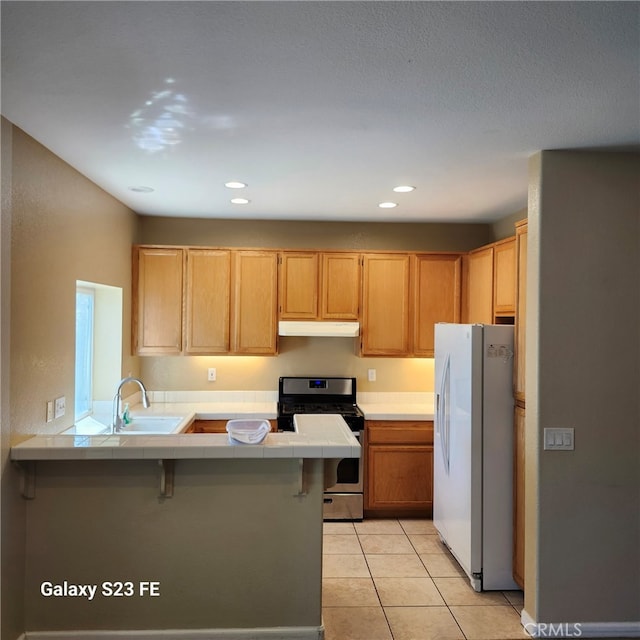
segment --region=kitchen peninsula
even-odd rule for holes
[[[171,630],[171,638],[321,638],[322,501],[325,476],[335,458],[360,457],[360,446],[340,417],[328,416],[321,434],[300,415],[297,433],[269,433],[261,445],[231,445],[225,434],[180,434],[164,436],[82,435],[36,436],[12,448],[12,459],[24,468],[28,487],[35,485],[27,504],[26,604],[31,622],[30,631],[60,631],[71,637],[95,637],[90,631]],[[96,586],[94,597],[72,596],[64,584]]]

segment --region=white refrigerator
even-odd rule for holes
[[[436,400],[434,442],[434,486],[433,521],[441,539],[451,551],[468,576],[475,591],[519,589],[512,577],[513,429],[513,327],[504,325],[435,324],[435,386]]]

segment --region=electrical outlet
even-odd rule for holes
[[[376,369],[368,369],[368,381],[371,382],[375,382],[376,380]]]
[[[55,419],[65,416],[65,397],[63,396],[55,399],[55,411],[54,415]]]
[[[47,401],[46,404],[46,422],[52,422],[54,418],[54,402],[52,401]]]
[[[216,374],[217,376],[216,368],[208,368],[208,376],[207,380],[211,382],[216,381]]]

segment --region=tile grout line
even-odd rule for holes
[[[450,615],[454,621],[460,632],[464,640],[469,640],[463,630],[441,591],[426,565],[420,556],[415,546],[407,534],[407,537],[418,558],[424,567],[428,575],[432,581],[438,593],[442,599]]]
[[[364,548],[360,540],[360,535],[356,527],[354,526],[360,547],[362,551],[366,566],[371,580],[383,615],[391,638],[391,640],[394,640],[393,630],[392,629],[384,608],[381,601],[379,592],[373,576],[371,572],[371,568],[367,559],[367,555],[364,550]]]

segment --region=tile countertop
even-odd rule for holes
[[[434,419],[434,406],[430,403],[395,404],[391,403],[380,404],[372,403],[358,403],[358,405],[363,412],[367,420],[422,421],[430,421]]]
[[[367,420],[386,420],[407,421],[412,420],[430,421],[434,419],[434,394],[430,392],[406,392],[386,393],[364,392],[358,394],[357,404],[363,412]]]
[[[277,393],[267,392],[222,392],[215,394],[204,392],[152,392],[152,406],[146,410],[132,403],[132,416],[180,416],[184,418],[175,433],[164,435],[131,435],[109,434],[96,420],[89,420],[81,427],[74,427],[59,435],[37,435],[11,449],[11,458],[15,460],[109,458],[251,458],[292,457],[303,458],[360,457],[360,447],[347,428],[348,442],[330,440],[325,433],[317,435],[315,425],[302,426],[299,433],[270,433],[260,445],[230,445],[226,434],[180,434],[195,419],[209,420],[255,418],[272,420],[277,418]],[[368,420],[433,420],[433,393],[380,393],[367,392],[358,394],[358,404]]]
[[[63,434],[51,436],[37,435],[11,449],[11,459],[18,461],[50,460],[117,459],[177,459],[234,458],[238,459],[299,458],[324,458],[328,459],[360,458],[362,448],[340,415],[296,416],[297,432],[269,433],[261,444],[253,445],[236,445],[230,443],[227,434],[195,434],[139,435],[103,434],[95,435]]]

